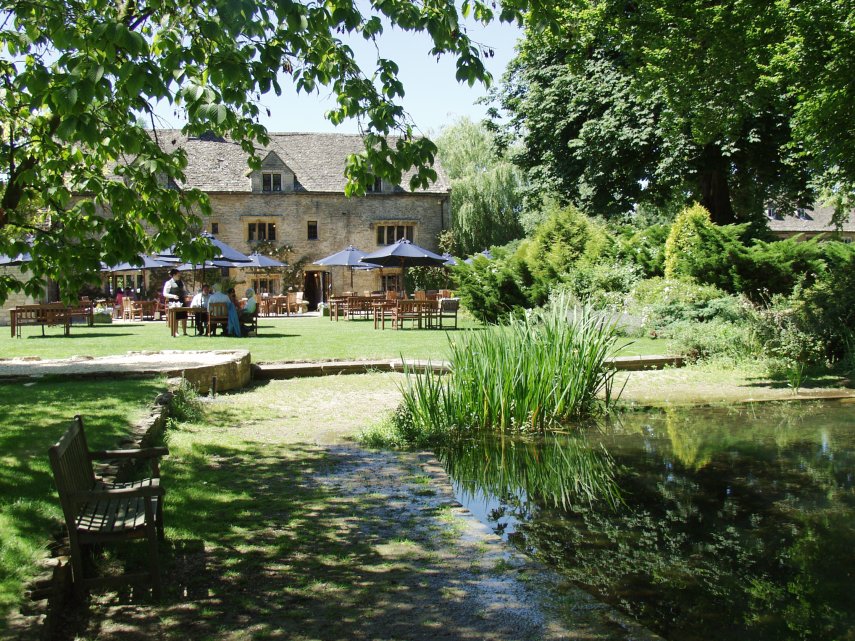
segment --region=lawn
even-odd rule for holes
[[[443,360],[448,356],[448,337],[452,339],[459,332],[449,331],[406,329],[402,330],[375,330],[372,321],[356,320],[331,321],[327,318],[311,317],[259,318],[259,336],[250,338],[187,336],[170,337],[164,322],[120,323],[90,327],[73,325],[70,336],[64,336],[59,328],[48,328],[43,338],[39,327],[23,327],[21,339],[10,338],[6,332],[0,332],[0,354],[8,358],[19,357],[65,358],[77,355],[100,356],[118,354],[134,351],[234,349],[238,348],[251,350],[253,363],[308,360],[399,358],[402,354],[405,358]],[[625,355],[665,354],[670,350],[666,341],[652,339],[619,340],[621,347],[618,353]],[[462,318],[460,326],[464,328],[479,328],[478,323]]]
[[[165,386],[162,379],[128,380],[120,383],[43,380],[25,383],[0,383],[0,496],[0,621],[4,621],[10,609],[19,602],[23,583],[34,572],[34,562],[43,557],[49,540],[62,527],[62,517],[55,491],[47,455],[48,448],[57,441],[69,424],[74,414],[79,413],[85,416],[90,447],[94,449],[115,446],[118,440],[141,416],[142,412]]]

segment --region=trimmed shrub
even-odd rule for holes
[[[546,205],[549,209],[549,217],[538,226],[531,239],[520,246],[518,256],[525,261],[535,279],[550,283],[560,279],[573,266],[583,260],[591,263],[595,262],[609,250],[613,241],[604,226],[592,220],[573,206],[561,208],[554,204]]]
[[[736,225],[720,226],[713,224],[706,209],[697,204],[680,213],[672,226],[665,245],[665,278],[687,277],[695,279],[699,282],[715,286],[730,293],[743,292],[743,274],[749,262],[748,251],[741,240],[747,229],[747,225]]]
[[[456,290],[461,299],[462,304],[479,320],[486,323],[495,323],[508,317],[513,311],[527,307],[529,303],[521,273],[514,269],[514,262],[499,258],[489,260],[482,256],[476,256],[470,265],[462,262],[453,268],[453,277],[456,283]]]

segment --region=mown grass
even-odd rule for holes
[[[122,381],[118,384],[105,381],[76,381],[43,379],[26,383],[0,383],[0,501],[0,621],[4,621],[10,609],[20,602],[24,581],[34,574],[36,562],[44,556],[46,546],[52,535],[61,529],[62,517],[49,466],[47,451],[60,437],[77,412],[85,416],[90,447],[94,449],[115,446],[117,441],[140,417],[143,409],[153,401],[158,391],[163,390],[163,381],[159,379]]]
[[[21,339],[11,338],[8,331],[0,331],[0,354],[7,358],[18,357],[66,358],[76,355],[101,356],[123,354],[129,351],[249,349],[255,362],[344,359],[406,358],[444,360],[450,356],[448,337],[460,336],[461,331],[417,330],[375,330],[372,321],[352,320],[335,322],[319,317],[259,318],[259,336],[250,338],[187,336],[171,337],[164,322],[135,323],[117,323],[92,327],[73,325],[70,336],[64,336],[60,328],[48,328],[43,338],[39,327],[23,327]],[[618,353],[624,355],[664,354],[669,352],[669,344],[663,340],[633,339],[628,346],[622,347]],[[477,328],[482,327],[471,319],[461,318],[460,328]]]

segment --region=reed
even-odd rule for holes
[[[605,366],[605,358],[613,352],[618,337],[613,322],[589,309],[574,307],[568,295],[558,295],[547,307],[511,317],[505,324],[484,331],[470,331],[457,336],[450,346],[451,374],[440,376],[429,372],[421,373],[408,372],[402,389],[404,413],[414,429],[434,434],[452,429],[489,429],[518,432],[540,431],[600,413],[616,400],[613,390],[614,370]]]
[[[457,434],[437,450],[437,455],[461,491],[471,498],[484,494],[499,498],[517,497],[525,510],[531,509],[529,503],[566,508],[580,502],[604,501],[614,508],[623,502],[614,477],[614,461],[602,446],[593,446],[583,433],[556,433],[535,437],[500,434],[475,431]]]

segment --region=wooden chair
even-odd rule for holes
[[[414,292],[414,296],[413,299],[418,301],[422,301],[427,300],[427,293],[423,290],[418,290]]]
[[[77,414],[72,425],[56,445],[50,447],[49,456],[69,536],[72,561],[72,575],[75,592],[81,597],[89,587],[146,581],[151,586],[154,597],[159,598],[161,591],[160,569],[158,555],[158,540],[163,540],[163,489],[160,485],[158,458],[169,453],[165,447],[90,452],[87,445],[82,418]],[[115,542],[144,537],[147,541],[149,568],[147,572],[131,573],[116,577],[87,577],[84,568],[84,553],[90,545]],[[138,481],[110,483],[96,477],[92,464],[93,460],[130,459],[150,460],[152,471],[151,476]]]
[[[227,332],[228,324],[228,303],[222,302],[216,302],[208,304],[208,312],[207,335],[210,336],[215,331],[217,326],[221,326],[223,335]]]
[[[444,299],[440,299],[438,313],[439,327],[443,329],[443,318],[454,319],[454,328],[457,329],[458,320],[457,320],[460,301],[458,298],[448,298]]]
[[[402,329],[404,321],[409,320],[413,324],[417,324],[421,329],[422,321],[422,307],[419,301],[399,300],[392,311],[392,329]]]
[[[123,320],[129,321],[133,320],[134,310],[133,303],[135,302],[129,297],[125,297],[122,301],[122,316]]]

